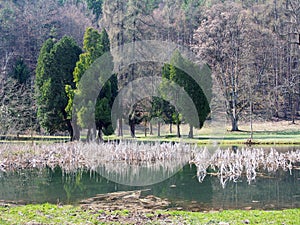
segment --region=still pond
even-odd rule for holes
[[[269,173],[265,171],[249,184],[246,179],[242,177],[236,182],[228,181],[223,188],[217,176],[207,175],[201,184],[198,180],[196,166],[187,164],[170,178],[158,183],[146,186],[130,186],[113,182],[94,171],[78,171],[77,173],[65,174],[58,166],[54,170],[49,168],[24,170],[13,172],[0,173],[0,200],[8,202],[31,203],[43,203],[47,202],[54,203],[60,202],[65,204],[69,203],[76,204],[81,200],[95,196],[95,195],[119,191],[128,191],[133,190],[148,189],[148,193],[162,198],[166,198],[172,203],[171,207],[194,210],[227,209],[269,209],[300,208],[300,171],[294,168],[291,172],[279,170],[275,172]],[[281,149],[281,151],[294,150],[292,149]]]

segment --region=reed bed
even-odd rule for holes
[[[274,173],[279,170],[288,171],[292,174],[292,170],[300,161],[300,150],[281,153],[273,149],[267,151],[261,148],[244,148],[234,151],[229,149],[223,150],[219,149],[213,153],[211,153],[205,148],[194,153],[193,159],[190,160],[190,164],[195,164],[197,168],[197,175],[199,182],[202,182],[207,174],[208,169],[215,171],[223,187],[225,187],[227,181],[232,181],[237,182],[238,179],[244,175],[245,175],[249,184],[256,178],[258,171],[265,171],[268,173]]]
[[[87,166],[91,172],[96,172],[116,182],[128,185],[141,186],[148,185],[162,181],[168,178],[174,174],[190,161],[190,153],[195,150],[195,146],[177,143],[173,144],[169,143],[161,143],[148,144],[132,142],[123,142],[118,144],[105,144],[105,148],[99,148],[95,143],[87,145],[83,147],[83,155],[87,162]]]
[[[76,142],[72,143],[42,144],[23,145],[19,144],[4,144],[0,146],[0,172],[13,171],[24,169],[49,167],[53,169],[60,166],[65,173],[73,173],[79,170],[89,170],[114,179],[115,181],[123,183],[136,183],[142,176],[146,179],[139,183],[149,182],[149,178],[154,177],[154,180],[162,180],[167,178],[188,163],[196,165],[197,169],[197,176],[200,183],[208,175],[207,170],[213,170],[215,175],[219,177],[223,188],[228,181],[236,182],[241,176],[246,176],[248,183],[252,182],[256,177],[259,171],[265,171],[269,173],[275,172],[280,169],[291,172],[294,167],[299,166],[300,160],[300,150],[281,153],[273,149],[267,151],[263,149],[255,148],[244,148],[234,151],[230,149],[221,149],[213,150],[206,148],[200,148],[194,145],[179,143],[156,143],[148,144],[133,142],[127,142],[89,143]]]
[[[67,143],[32,145],[4,144],[0,146],[0,171],[14,170],[30,168],[42,168],[47,166],[53,169],[58,166],[62,168],[66,172],[76,171],[78,169],[91,169],[95,168],[100,164],[121,162],[125,162],[130,165],[151,164],[158,162],[165,162],[170,161],[174,162],[185,158],[186,164],[190,158],[185,156],[193,151],[193,146],[178,143],[174,144],[169,143],[141,144],[135,142],[105,143],[89,143],[75,142],[73,143]]]

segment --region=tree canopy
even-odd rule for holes
[[[66,108],[69,115],[77,118],[79,126],[87,128],[91,130],[94,122],[98,131],[98,139],[102,142],[102,132],[106,135],[111,135],[114,131],[112,127],[111,116],[111,110],[113,103],[114,99],[117,95],[117,90],[118,88],[116,75],[112,75],[110,79],[105,83],[98,96],[96,102],[95,109],[92,103],[87,104],[81,108],[76,112],[72,111],[72,107],[75,94],[81,95],[83,90],[77,90],[70,86],[66,86],[65,90],[69,97],[68,104]],[[76,88],[78,88],[80,80],[84,74],[92,64],[97,59],[110,50],[110,45],[108,35],[104,28],[100,34],[95,28],[88,28],[84,35],[83,47],[84,51],[80,56],[73,73],[74,80]],[[86,121],[85,116],[87,111],[93,111],[94,109],[95,115],[95,120],[90,118]],[[88,140],[92,138],[90,132],[88,132]],[[94,77],[85,77],[85,79],[94,79]],[[77,115],[72,115],[73,112]],[[91,80],[92,83],[96,81]],[[73,126],[77,126],[74,123]]]
[[[69,131],[70,135],[73,136],[73,131],[69,119],[65,110],[68,102],[67,96],[65,92],[65,86],[68,85],[75,88],[75,84],[73,81],[73,71],[80,54],[81,50],[72,38],[66,36],[57,42],[49,39],[45,42],[40,52],[36,73],[36,94],[38,111],[37,112],[38,119],[42,127],[48,132],[52,134],[58,131]]]

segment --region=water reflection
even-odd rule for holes
[[[261,148],[245,148],[237,149],[234,151],[230,149],[224,149],[226,150],[219,149],[215,152],[211,153],[208,149],[203,148],[196,151],[193,158],[191,159],[190,163],[197,165],[197,174],[199,182],[203,181],[207,174],[207,170],[211,169],[217,174],[223,187],[224,187],[228,181],[236,182],[245,175],[249,184],[256,179],[258,172],[261,171],[276,172],[282,170],[292,172],[292,169],[299,169],[300,155],[300,150],[285,152],[280,152],[272,148],[268,150]]]
[[[188,159],[180,161],[171,161],[150,163],[130,164],[123,162],[107,163],[99,165],[92,170],[101,175],[107,178],[111,181],[121,184],[133,186],[144,186],[152,184],[161,182],[172,176],[182,168],[188,161]]]
[[[64,174],[60,168],[53,170],[47,168],[40,170],[24,170],[19,172],[9,173],[2,173],[0,177],[0,199],[3,200],[41,203],[46,202],[56,203],[59,201],[65,203],[75,203],[83,199],[95,196],[96,194],[100,194],[118,191],[125,191],[141,189],[151,189],[150,193],[162,198],[168,198],[172,203],[172,207],[181,207],[193,210],[215,209],[222,208],[243,208],[247,207],[268,209],[289,208],[300,207],[300,170],[293,170],[291,175],[287,172],[281,170],[272,173],[268,173],[264,176],[259,176],[249,185],[244,178],[238,179],[236,183],[232,182],[227,183],[226,188],[221,187],[219,177],[207,175],[201,184],[198,182],[195,166],[186,165],[178,173],[166,180],[159,183],[143,187],[122,185],[108,180],[94,171],[81,171],[71,174]]]

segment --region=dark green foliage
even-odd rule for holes
[[[117,76],[116,75],[112,75],[108,81],[105,84],[100,92],[98,97],[97,100],[95,108],[95,118],[96,126],[98,130],[98,136],[100,140],[102,139],[101,132],[102,132],[106,135],[111,135],[114,131],[112,126],[111,115],[111,111],[115,97],[117,96],[118,90]],[[108,35],[105,29],[103,29],[100,36],[100,42],[102,49],[102,53],[104,53],[110,51],[110,44],[109,40]]]
[[[92,28],[87,28],[87,29],[84,35],[83,46],[84,53],[80,54],[79,59],[76,63],[76,67],[74,68],[73,75],[73,79],[75,83],[75,87],[78,88],[79,83],[82,77],[95,60],[103,54],[103,49],[100,44],[101,38],[101,34],[96,30]],[[67,114],[68,112],[68,116],[71,120],[72,114],[74,97],[76,93],[76,89],[70,85],[66,85],[65,90],[67,94],[68,98],[68,103],[66,109]],[[80,126],[91,127],[92,125],[92,120],[87,121],[82,118],[82,113],[88,110],[93,110],[91,109],[83,108],[78,112],[78,122]],[[80,138],[77,133],[75,139]]]
[[[91,27],[88,27],[84,35],[83,47],[84,51],[89,53],[91,55],[92,59],[93,60],[94,60],[99,57],[103,54],[103,47],[101,41],[101,34],[95,29]]]
[[[153,97],[152,102],[152,110],[151,114],[154,119],[154,117],[158,117],[162,118],[167,124],[177,123],[174,120],[174,116],[178,113],[175,108],[171,103],[167,101],[162,98],[158,97]],[[162,78],[167,80],[164,81],[166,82],[163,82],[161,87],[162,91],[162,96],[164,96],[164,88],[165,86],[169,86],[170,78],[170,66],[169,64],[165,64],[162,69]]]
[[[101,33],[100,44],[102,47],[103,54],[104,53],[110,51],[110,44],[109,37],[106,30],[104,28]]]
[[[22,58],[19,58],[16,62],[14,68],[13,66],[13,70],[10,74],[10,76],[14,79],[15,79],[21,84],[25,84],[28,80],[30,77],[30,72],[27,66]]]
[[[181,68],[189,68],[196,67],[196,65],[186,59],[182,57],[180,53],[176,51],[173,57],[172,58],[170,68],[170,80],[174,82],[180,86],[184,88],[185,92],[187,92],[196,107],[198,113],[199,123],[201,124],[190,124],[198,128],[202,128],[203,125],[210,111],[209,103],[206,97],[198,83],[192,78],[190,74],[188,74],[184,71],[181,70],[174,66],[172,65],[177,65],[186,64]],[[189,122],[189,118],[185,118],[187,122]],[[200,73],[199,76],[201,75]]]
[[[162,77],[168,80],[163,84],[161,88],[163,93],[166,87],[170,86],[170,82],[173,82],[183,88],[192,100],[196,108],[198,114],[199,124],[196,124],[191,120],[194,115],[182,115],[185,116],[184,120],[191,125],[197,128],[202,128],[203,125],[210,111],[209,102],[198,83],[193,79],[191,75],[184,71],[183,71],[175,66],[182,68],[192,68],[197,66],[186,59],[182,57],[180,53],[176,51],[171,60],[171,64],[165,64],[162,70]],[[177,110],[166,101],[161,99],[155,99],[154,107],[157,114],[158,111],[158,116],[163,117],[166,122],[166,119],[172,119],[167,122],[178,124],[181,124],[182,114],[181,116]],[[177,99],[177,104],[183,107],[190,107],[188,106],[184,106],[186,103],[184,99]],[[197,74],[200,76],[202,74]]]
[[[96,103],[95,110],[95,118],[96,126],[100,133],[102,131],[105,135],[109,135],[113,134],[114,131],[112,126],[111,115],[111,111],[115,97],[117,96],[117,89],[118,91],[117,82],[117,77],[116,75],[112,75],[108,81],[106,82],[99,95]]]
[[[89,9],[92,10],[93,14],[95,15],[97,20],[99,19],[102,13],[102,6],[103,0],[86,0],[87,4]]]
[[[170,124],[174,123],[173,116],[176,112],[176,110],[174,106],[167,101],[159,97],[153,97],[152,100],[151,116],[152,118],[159,117],[157,118],[162,118],[165,123]]]
[[[65,86],[69,85],[74,88],[75,84],[73,81],[73,71],[81,50],[72,38],[66,36],[56,43],[50,39],[45,42],[41,50],[36,71],[36,94],[38,110],[37,114],[40,124],[45,130],[51,134],[55,133],[57,131],[63,131],[68,130],[71,136],[72,130],[65,109],[68,103],[67,95],[65,92]]]
[[[44,81],[46,77],[50,76],[51,71],[49,67],[51,55],[50,52],[54,45],[54,41],[51,39],[47,39],[49,40],[46,40],[41,49],[40,52],[36,69],[36,75],[35,84],[37,88],[42,87]]]
[[[99,140],[102,140],[102,131],[105,135],[109,135],[114,132],[112,127],[111,116],[111,110],[113,103],[118,91],[118,87],[116,75],[112,75],[109,80],[105,83],[100,92],[97,98],[95,108],[92,108],[93,106],[92,102],[87,103],[79,109],[77,109],[76,116],[78,119],[78,123],[81,127],[85,127],[91,129],[93,125],[93,120],[90,118],[86,118],[86,112],[90,112],[94,110],[95,114],[95,122],[98,133]],[[78,88],[81,79],[85,73],[94,62],[97,59],[110,50],[110,45],[108,35],[104,28],[100,34],[97,30],[92,28],[88,28],[85,33],[83,47],[85,52],[80,55],[79,60],[76,64],[73,74],[74,80],[76,84],[76,88]],[[85,95],[85,90],[81,90],[75,89],[69,86],[65,86],[65,90],[69,98],[68,104],[66,108],[70,118],[72,111],[72,107],[75,94],[80,95]],[[85,76],[85,82],[95,83],[95,77],[89,77]],[[88,137],[89,140],[92,137]],[[91,79],[90,81],[87,79]]]

